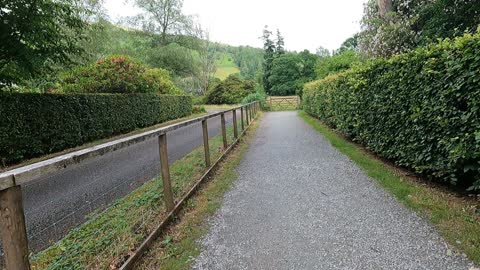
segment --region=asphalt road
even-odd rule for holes
[[[86,215],[94,211],[101,209],[115,200],[124,196],[147,181],[153,178],[159,174],[159,159],[158,142],[156,138],[101,156],[91,159],[79,165],[70,167],[58,172],[38,179],[23,187],[24,204],[28,235],[30,239],[29,245],[32,251],[41,249],[63,237],[70,229],[86,221]],[[167,134],[168,150],[170,163],[181,158],[203,144],[201,123],[193,125],[188,126]],[[220,134],[220,116],[208,120],[208,128],[210,137]],[[232,125],[232,113],[227,113],[226,118],[227,125]],[[238,111],[237,118],[240,124],[240,115]]]
[[[226,193],[222,207],[213,218],[210,231],[202,241],[203,250],[195,262],[193,269],[221,270],[226,269],[270,269],[274,270],[291,269],[467,269],[471,263],[460,255],[452,254],[447,245],[431,225],[394,199],[345,156],[336,150],[324,137],[309,126],[293,112],[278,112],[265,114],[245,157],[237,169],[239,176],[231,190]]]

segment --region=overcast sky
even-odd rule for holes
[[[363,5],[366,0],[239,0],[184,0],[184,13],[188,15],[197,15],[203,27],[209,30],[211,40],[232,45],[248,45],[256,47],[263,47],[260,39],[264,26],[268,25],[274,32],[278,27],[284,37],[286,49],[299,51],[305,49],[315,52],[316,47],[322,46],[332,50],[338,48],[344,40],[360,30],[359,22],[363,13]],[[106,8],[110,16],[114,21],[123,16],[129,16],[134,15],[140,11],[121,0],[106,0]]]

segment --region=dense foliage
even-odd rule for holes
[[[434,45],[430,45],[387,60],[378,60],[306,85],[303,96],[304,108],[307,112],[325,121],[384,157],[393,160],[398,164],[441,181],[480,190],[480,34],[466,36],[453,40],[446,40]]]
[[[411,49],[427,44],[440,38],[454,37],[468,32],[472,33],[476,31],[480,23],[480,6],[477,0],[404,0],[394,1],[388,0],[391,4],[391,9],[385,14],[381,14],[376,0],[371,0],[366,5],[365,12],[362,22],[362,31],[359,36],[359,47],[364,54],[377,57],[388,57],[394,54],[405,52]]]
[[[77,94],[73,95],[53,94],[36,94],[2,93],[0,97],[0,114],[2,118],[0,125],[0,160],[4,165],[77,146],[94,140],[128,132],[138,128],[142,128],[174,119],[190,115],[192,111],[192,101],[190,96],[162,96],[154,94],[97,94],[93,95]]]
[[[26,0],[3,0],[0,5],[0,88],[18,83],[24,80],[47,73],[57,64],[65,65],[72,62],[72,55],[79,55],[83,51],[78,42],[82,37],[83,30],[86,26],[80,16],[82,11],[67,0],[63,1],[45,0],[40,1]]]
[[[242,100],[242,104],[247,104],[256,101],[260,102],[261,109],[264,111],[268,111],[271,109],[268,103],[267,102],[267,97],[265,93],[261,91],[257,91],[257,92],[252,93],[247,96]]]
[[[324,78],[329,75],[332,74],[347,70],[360,62],[361,62],[361,58],[358,53],[353,50],[343,50],[331,56],[325,56],[320,58],[317,63],[315,68],[316,72],[317,78],[320,79]]]
[[[168,71],[161,69],[150,69],[126,56],[110,56],[84,67],[79,67],[68,73],[61,79],[61,89],[67,93],[148,93],[171,94],[177,94],[181,91],[176,88],[171,79]]]
[[[255,86],[255,82],[250,80],[243,80],[237,75],[231,75],[223,81],[219,83],[208,92],[206,96],[206,104],[236,104],[241,102],[243,98],[254,92]]]
[[[263,31],[263,36],[262,36],[264,44],[263,46],[264,50],[262,70],[263,72],[262,78],[263,88],[265,89],[266,93],[270,94],[272,86],[269,79],[273,68],[273,62],[276,56],[276,49],[274,41],[271,38],[272,33],[268,29],[266,25]]]
[[[306,50],[299,53],[285,53],[276,57],[273,62],[271,71],[268,79],[270,87],[269,94],[275,96],[301,95],[303,88],[303,84],[309,81],[314,80],[316,76],[315,71],[315,66],[317,61],[317,57]]]

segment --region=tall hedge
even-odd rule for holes
[[[98,139],[107,137],[190,115],[192,111],[192,101],[190,96],[167,96],[152,94],[78,94],[66,95],[60,94],[0,93],[0,159],[3,164],[12,164],[27,159],[77,146]]]
[[[467,187],[471,190],[480,190],[480,34],[463,36],[454,40],[447,40],[386,60],[377,60],[349,70],[306,85],[303,96],[304,110],[317,117],[384,157],[394,161],[398,164],[438,180]]]

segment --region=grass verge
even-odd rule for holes
[[[241,105],[242,104],[224,104],[222,105],[204,105],[204,106],[207,111],[210,110],[226,110],[235,108]]]
[[[442,188],[429,184],[422,180],[408,175],[408,173],[384,162],[367,151],[361,146],[348,141],[340,134],[326,126],[321,121],[300,110],[299,116],[308,124],[327,138],[335,148],[347,156],[359,166],[372,178],[404,204],[429,220],[437,229],[448,243],[455,247],[476,263],[480,265],[480,217],[478,213],[480,206],[479,200],[459,196]]]
[[[165,210],[163,200],[163,186],[160,176],[146,183],[139,188],[123,198],[116,201],[104,211],[91,217],[88,222],[71,231],[67,236],[49,248],[31,257],[32,269],[115,269],[121,265],[130,252],[137,247],[165,216]],[[205,171],[203,145],[183,158],[173,163],[170,168],[172,182],[175,198],[178,198],[196,182]],[[212,161],[218,159],[223,151],[223,143],[221,135],[210,139],[210,152]],[[233,142],[232,126],[227,131],[228,141]]]
[[[184,210],[180,213],[175,225],[170,227],[162,239],[158,239],[148,252],[144,256],[141,262],[136,268],[141,270],[152,269],[178,270],[183,269],[189,269],[194,257],[198,256],[200,252],[199,239],[208,232],[208,217],[212,216],[221,205],[224,193],[230,188],[232,184],[238,176],[235,169],[239,164],[248,148],[249,142],[254,134],[254,130],[258,127],[258,121],[255,121],[236,147],[221,164],[219,168],[209,180],[199,191],[196,196],[189,200]]]

